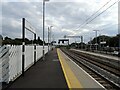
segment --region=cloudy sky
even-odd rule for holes
[[[98,33],[98,35],[106,35],[113,36],[117,34],[118,34],[118,3],[115,4],[114,3],[119,0],[51,0],[48,2],[46,2],[45,21],[45,39],[47,43],[47,31],[48,26],[53,26],[52,31],[52,36],[54,40],[57,40],[64,37],[64,35],[70,35],[75,36],[75,35],[84,37],[84,41],[87,42],[91,39],[89,38],[94,38],[95,36],[95,32],[92,30],[100,30]],[[2,11],[0,15],[0,19],[2,22],[2,34],[4,37],[7,36],[13,38],[19,38],[22,36],[21,33],[21,29],[22,25],[21,20],[23,17],[27,19],[32,25],[32,26],[36,28],[35,30],[38,37],[39,35],[42,40],[42,15],[42,0],[2,0]],[[31,33],[27,31],[26,32],[26,37],[32,39],[33,37]],[[81,41],[78,39],[70,39],[70,42],[74,42],[76,40],[77,42]],[[99,14],[104,11],[106,11],[100,15]],[[93,14],[97,11],[99,11],[94,15]],[[106,5],[104,5],[108,2],[110,2]],[[110,6],[113,4],[114,4],[111,8]],[[103,6],[105,6],[101,9],[99,9]],[[90,19],[89,17],[92,15],[93,15]],[[88,24],[85,23],[89,22],[88,23]]]

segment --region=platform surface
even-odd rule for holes
[[[91,52],[80,50],[74,49],[70,49],[72,50],[85,53],[97,56],[105,58],[111,59],[115,60],[120,61],[120,58],[116,56],[117,57],[114,56],[102,54]]]
[[[9,88],[68,88],[68,86],[64,76],[60,62],[57,55],[56,49],[55,49],[51,51],[46,55],[46,56],[44,61],[40,60],[36,63],[36,65],[31,67],[27,72],[26,70],[24,77],[21,77],[16,80]]]
[[[27,72],[26,70],[24,77],[22,76],[13,82],[8,89],[12,90],[11,89],[11,88],[16,90],[18,87],[18,89],[21,88],[29,89],[30,88],[62,88],[67,89],[67,90],[72,88],[74,90],[76,87],[77,89],[84,88],[88,89],[90,88],[95,89],[95,88],[104,90],[102,89],[105,87],[103,87],[94,79],[90,76],[81,68],[76,64],[67,56],[59,49],[55,49],[51,51],[46,55],[44,62],[42,59],[37,62],[36,65],[32,66]]]
[[[66,76],[68,80],[69,85],[70,83],[69,87],[71,87],[76,88],[76,87],[80,88],[84,88],[89,90],[91,87],[91,89],[95,89],[104,90],[104,87],[98,82],[93,78],[85,71],[80,67],[72,60],[67,56],[59,49],[58,48],[59,56],[60,58],[61,56],[60,60],[63,64],[63,67],[67,70],[65,71],[66,75]],[[68,72],[68,67],[71,71],[72,72]],[[71,73],[75,75],[73,76],[72,78]]]

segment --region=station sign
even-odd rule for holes
[[[101,44],[106,44],[106,41],[102,42],[99,43]]]

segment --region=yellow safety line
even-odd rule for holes
[[[58,50],[57,48],[58,59],[59,58],[61,66],[62,66],[63,72],[67,82],[69,88],[71,88],[71,85],[70,84],[67,76],[64,68],[63,63],[61,60],[62,59]]]
[[[69,88],[69,89],[78,88],[82,88],[82,87],[80,83],[72,71],[69,66],[60,52],[59,48],[58,50],[57,48],[58,57],[60,61],[60,65],[61,64],[64,75]]]

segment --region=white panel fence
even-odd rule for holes
[[[22,74],[22,46],[4,46],[0,48],[0,82],[5,82],[10,83],[8,82],[13,81]],[[26,70],[34,64],[34,46],[25,46],[25,70]],[[36,46],[36,56],[37,62],[42,56],[42,46]],[[45,46],[45,55],[48,51],[48,48],[49,47]]]

